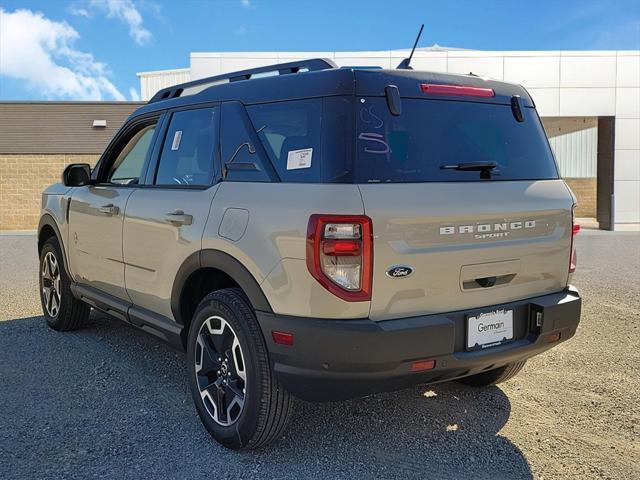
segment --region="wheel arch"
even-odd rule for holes
[[[220,289],[232,286],[238,286],[243,290],[254,310],[272,313],[272,309],[258,282],[245,266],[234,257],[222,251],[211,249],[206,249],[194,253],[185,260],[179,270],[174,281],[171,297],[171,308],[174,318],[178,324],[186,326],[192,321],[185,313],[185,304],[184,300],[188,299],[189,289],[200,276],[215,275],[219,277]]]
[[[45,242],[52,237],[56,237],[59,244],[63,259],[64,266],[66,271],[69,272],[69,267],[68,265],[66,251],[59,228],[55,220],[51,214],[45,213],[40,219],[37,231],[38,253],[39,254]]]

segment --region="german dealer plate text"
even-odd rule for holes
[[[500,309],[482,313],[468,317],[467,349],[471,350],[480,349],[496,346],[513,339],[513,310],[507,309]]]

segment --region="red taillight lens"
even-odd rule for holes
[[[580,225],[574,223],[572,227],[572,234],[573,236],[577,235],[580,231]]]
[[[357,256],[361,255],[361,240],[327,240],[323,242],[323,254],[330,256]]]
[[[429,84],[421,84],[420,87],[423,93],[460,96],[487,97],[494,97],[494,90],[490,88],[451,85]]]
[[[367,216],[312,215],[309,220],[307,236],[307,262],[308,270],[318,282],[335,295],[347,301],[368,301],[371,297],[373,250],[372,239],[372,222]]]
[[[576,269],[577,265],[577,255],[574,237],[579,233],[580,229],[580,225],[573,222],[572,227],[571,250],[570,264],[569,269],[569,273],[574,273]]]

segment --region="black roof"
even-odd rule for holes
[[[494,97],[481,98],[482,102],[509,104],[512,96],[519,95],[527,106],[533,106],[533,102],[523,86],[489,79],[470,74],[464,75],[407,70],[362,69],[355,67],[339,68],[332,61],[324,59],[312,59],[303,61],[279,64],[231,73],[185,83],[161,90],[144,106],[134,112],[134,116],[175,107],[214,102],[236,100],[246,104],[251,104],[318,97],[355,95],[370,96],[385,96],[384,88],[389,85],[396,85],[403,98],[429,98],[431,94],[423,93],[420,87],[422,83],[490,88],[494,89]],[[446,98],[441,93],[436,98]],[[450,98],[461,100],[459,96]]]

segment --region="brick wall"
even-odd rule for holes
[[[93,166],[98,159],[100,155],[84,154],[25,154],[21,155],[13,154],[0,154],[0,230],[33,230],[37,228],[41,204],[41,193],[49,185],[60,181],[61,174],[66,165],[73,163],[88,163]],[[596,217],[597,182],[595,178],[567,178],[566,181],[579,200],[576,212],[578,217]]]
[[[84,154],[0,154],[0,230],[35,230],[38,224],[41,204],[41,193],[49,185],[60,181],[62,171],[69,163],[88,163],[93,166],[98,159],[100,155]]]
[[[597,178],[565,178],[565,180],[577,198],[576,217],[588,217],[595,218],[597,209]]]

